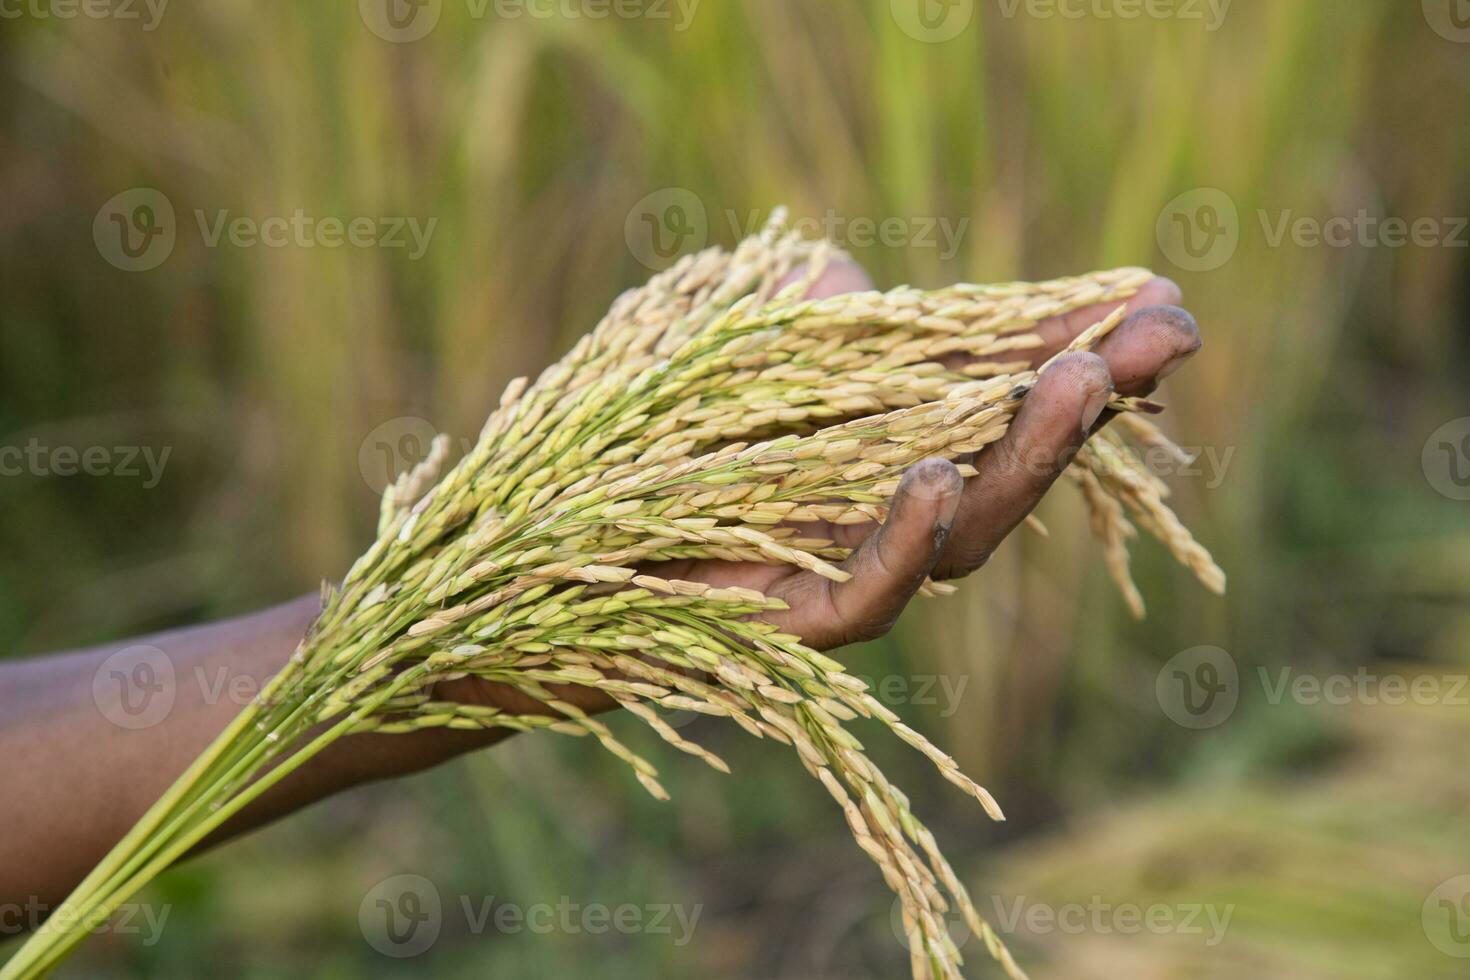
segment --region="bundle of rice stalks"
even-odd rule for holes
[[[1097,303],[1124,300],[1152,277],[1145,269],[1123,269],[1045,283],[897,290],[800,300],[835,253],[830,246],[783,233],[778,220],[731,252],[712,249],[690,257],[617,301],[601,324],[534,382],[512,382],[469,453],[445,473],[447,439],[384,494],[377,540],[324,597],[322,612],[288,663],[0,972],[5,978],[37,976],[55,965],[101,919],[239,810],[336,739],[353,732],[403,732],[426,728],[544,730],[591,738],[626,763],[649,793],[666,799],[656,768],[565,696],[564,684],[603,691],[675,747],[727,772],[724,762],[662,721],[660,707],[726,717],[753,735],[789,745],[840,806],[855,838],[900,899],[916,977],[958,977],[961,960],[942,918],[957,909],[1011,977],[1023,975],[897,787],[871,762],[845,723],[874,718],[922,754],[997,820],[1001,809],[950,757],[893,714],[839,663],[761,618],[782,604],[758,592],[662,577],[656,562],[695,558],[789,564],[838,581],[847,549],[802,528],[883,520],[905,468],[930,456],[948,457],[973,476],[968,458],[1002,436],[1039,375],[1018,356],[1041,341],[1031,330],[1038,320]],[[1136,525],[1156,536],[1210,588],[1223,588],[1223,575],[1162,501],[1167,490],[1124,449],[1124,436],[1166,445],[1159,432],[1133,412],[1149,403],[1116,398],[1126,423],[1105,429],[1069,468],[1091,506],[1110,569],[1136,610],[1142,606],[1128,577],[1125,545]],[[436,698],[437,685],[466,676],[505,684],[545,707],[526,714]],[[1078,337],[1071,349],[1090,348],[1122,319],[1122,308]],[[805,275],[777,293],[777,285],[804,267]]]

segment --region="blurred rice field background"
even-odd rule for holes
[[[850,249],[882,286],[1052,277],[1111,265],[1146,264],[1180,282],[1207,349],[1163,388],[1164,426],[1202,462],[1170,476],[1179,510],[1232,576],[1226,599],[1209,596],[1146,541],[1134,559],[1151,615],[1135,624],[1108,584],[1078,501],[1064,486],[1042,507],[1051,537],[1018,536],[953,599],[922,601],[887,640],[847,654],[896,707],[998,794],[1011,820],[991,827],[968,800],[917,766],[902,779],[976,895],[1038,977],[1463,977],[1470,952],[1470,856],[1469,691],[1470,499],[1470,251],[1470,38],[1453,0],[1154,4],[1018,0],[441,2],[292,5],[215,0],[126,17],[59,16],[60,2],[37,0],[0,28],[0,446],[144,448],[165,461],[158,479],[7,470],[0,482],[0,627],[7,655],[35,653],[248,610],[300,594],[341,573],[371,538],[379,488],[436,429],[470,439],[509,378],[539,370],[674,249],[733,242],[777,204]],[[735,766],[732,779],[656,750],[675,800],[662,806],[582,744],[527,737],[411,781],[350,794],[169,873],[147,897],[170,915],[156,944],[113,932],[95,937],[63,976],[389,977],[897,977],[907,968],[884,889],[823,793],[784,752],[706,719],[690,729]],[[401,872],[428,878],[445,904],[438,942],[412,960],[384,957],[359,921],[375,883]],[[691,929],[505,928],[476,918],[485,904],[669,907],[697,916]],[[116,267],[99,210],[138,187],[167,201],[171,252],[143,272]],[[1204,728],[1172,721],[1167,663],[1204,645],[1224,650],[1238,704]],[[295,216],[370,221],[362,247],[288,233],[273,245],[213,229]],[[1281,689],[1279,678],[1351,679],[1345,698]],[[1386,678],[1419,678],[1432,697],[1387,697]],[[1395,245],[1386,217],[1425,231]],[[874,744],[877,762],[898,767],[904,748]],[[972,976],[995,973],[972,938]]]

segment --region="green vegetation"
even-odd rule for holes
[[[899,28],[888,3],[705,3],[690,20],[502,17],[446,1],[438,27],[416,43],[385,43],[348,6],[171,5],[153,32],[129,22],[18,18],[1,33],[0,180],[0,426],[5,446],[171,447],[160,479],[9,475],[0,480],[0,625],[8,652],[36,652],[244,610],[309,590],[347,566],[373,537],[384,463],[368,434],[408,416],[471,442],[504,383],[556,359],[648,270],[624,238],[634,206],[654,191],[683,188],[704,210],[691,235],[729,246],[776,202],[834,228],[881,285],[1039,279],[1096,266],[1147,264],[1181,283],[1207,349],[1161,392],[1167,432],[1204,453],[1199,474],[1170,472],[1174,506],[1232,576],[1228,600],[1208,595],[1146,541],[1133,561],[1151,615],[1137,624],[1109,586],[1074,495],[1060,493],[1041,510],[1052,538],[1017,537],[953,599],[919,604],[892,638],[844,656],[857,675],[895,682],[892,708],[1004,801],[1009,823],[991,828],[940,777],[908,764],[907,746],[869,745],[874,761],[903,780],[987,918],[1017,895],[1035,903],[1234,904],[1223,942],[1188,933],[1026,933],[1015,944],[1035,976],[1451,977],[1462,967],[1427,939],[1420,911],[1439,882],[1466,873],[1464,778],[1455,765],[1466,706],[1275,699],[1277,674],[1457,677],[1470,671],[1470,539],[1462,508],[1424,477],[1420,451],[1439,426],[1465,413],[1465,250],[1449,246],[1468,201],[1470,60],[1410,2],[1233,4],[1218,31],[1187,19],[1039,18],[1004,3],[975,3],[972,23],[952,41],[922,44]],[[730,762],[736,781],[669,753],[660,777],[680,805],[655,804],[587,744],[529,737],[402,785],[355,793],[162,876],[146,894],[173,907],[161,942],[99,934],[68,967],[80,976],[195,976],[204,961],[243,976],[897,976],[905,963],[877,877],[788,754],[703,719],[681,730]],[[513,903],[704,906],[691,942],[660,933],[474,929],[458,898]],[[358,909],[377,881],[407,870],[433,880],[447,908],[441,938],[418,959],[390,961],[363,940]],[[1166,661],[1199,644],[1227,649],[1240,672],[1240,705],[1216,728],[1187,730],[1160,709],[1154,681]],[[102,203],[136,186],[160,190],[175,210],[176,243],[158,268],[128,273],[104,261],[90,232]],[[404,219],[401,248],[208,243],[221,218],[291,216]],[[1236,209],[1237,250],[1218,267],[1189,272],[1155,234],[1167,204],[1200,187],[1222,190]],[[1310,244],[1290,222],[1356,216],[1436,220],[1438,244]],[[901,219],[901,242],[864,244],[859,223]],[[656,749],[635,718],[609,725],[640,754]],[[418,259],[406,219],[434,229]]]

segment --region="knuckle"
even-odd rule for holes
[[[886,616],[873,620],[869,620],[857,626],[854,631],[854,638],[848,642],[863,642],[879,638],[890,632],[895,622],[895,617]]]
[[[852,644],[865,642],[876,639],[886,634],[892,628],[892,621],[861,620],[857,621],[838,622],[831,631],[828,640],[820,646],[826,649],[834,649]]]
[[[994,551],[992,547],[983,547],[967,549],[963,548],[955,549],[938,563],[930,576],[937,581],[943,581],[962,578],[981,568],[988,562]]]
[[[1077,449],[1075,445],[1055,446],[1039,442],[1020,444],[1011,440],[1002,440],[996,447],[998,472],[1014,478],[1023,478],[1026,485],[1050,481],[1070,462]]]

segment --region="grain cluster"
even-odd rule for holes
[[[76,922],[104,916],[249,801],[338,737],[357,732],[403,732],[432,727],[545,731],[588,738],[622,761],[650,794],[667,798],[656,767],[565,696],[567,685],[605,692],[670,745],[726,773],[725,762],[666,723],[665,711],[687,711],[725,718],[755,736],[788,746],[839,807],[856,841],[900,900],[915,977],[959,978],[962,960],[944,918],[960,914],[1010,977],[1023,974],[899,789],[871,761],[849,726],[872,719],[913,748],[995,819],[1003,819],[997,802],[947,755],[882,704],[841,663],[762,619],[781,602],[749,589],[711,586],[661,575],[659,562],[694,558],[783,564],[841,581],[847,550],[821,532],[833,524],[881,522],[906,467],[931,456],[949,458],[971,476],[973,456],[1001,437],[1038,377],[1027,361],[1038,320],[1103,302],[1120,308],[1078,337],[1071,349],[1089,349],[1121,320],[1121,304],[1152,277],[1145,269],[1121,269],[1048,282],[896,289],[805,301],[805,289],[839,253],[783,231],[780,218],[730,251],[711,249],[687,258],[616,301],[602,322],[536,380],[511,383],[470,451],[451,466],[446,438],[383,496],[377,539],[336,586],[324,588],[322,612],[288,665],[68,900]],[[1117,398],[1118,419],[1077,456],[1067,470],[1085,498],[1108,570],[1137,614],[1143,603],[1128,574],[1128,543],[1140,529],[1155,537],[1210,589],[1223,589],[1223,575],[1166,504],[1167,489],[1129,445],[1172,446],[1140,412],[1147,402]],[[0,973],[4,977],[36,976],[53,966],[86,932],[47,923]],[[446,700],[436,694],[443,682],[468,676],[510,686],[543,706],[529,714]]]

